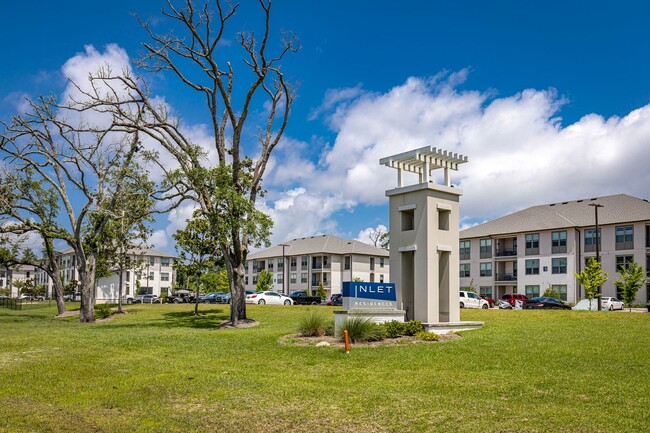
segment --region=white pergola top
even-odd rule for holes
[[[412,172],[419,175],[421,183],[428,182],[432,171],[440,168],[444,169],[445,185],[451,187],[449,170],[457,170],[460,164],[468,162],[467,156],[460,155],[430,146],[425,147],[413,150],[380,159],[380,164],[389,167],[398,169],[398,187],[403,187],[403,182],[402,171]]]

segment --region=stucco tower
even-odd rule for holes
[[[404,309],[408,320],[420,320],[429,331],[439,328],[454,328],[460,325],[459,295],[459,201],[462,191],[452,186],[450,180],[450,170],[458,170],[459,165],[468,161],[467,157],[445,151],[429,146],[381,159],[380,164],[397,169],[397,188],[386,191],[390,204],[390,280],[396,284],[397,304]],[[431,179],[432,170],[444,169],[444,184],[433,183]],[[404,172],[417,173],[419,183],[404,186]]]

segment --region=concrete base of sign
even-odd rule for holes
[[[427,323],[422,323],[426,331],[434,333],[441,335],[455,332],[460,331],[465,331],[469,330],[480,329],[484,324],[484,322],[461,321],[459,322],[449,322]]]
[[[338,330],[347,319],[354,317],[359,317],[366,318],[373,322],[378,324],[395,320],[399,322],[404,322],[405,312],[404,310],[390,310],[368,309],[360,309],[356,310],[334,310],[335,320],[335,334],[338,335]]]

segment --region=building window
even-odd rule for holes
[[[301,259],[301,268],[303,269],[307,269],[308,265],[308,256],[302,256]]]
[[[278,271],[283,270],[284,268],[284,259],[282,258],[278,258],[277,261],[277,267]],[[269,260],[269,269],[272,269],[273,267],[273,260]]]
[[[525,288],[525,296],[529,298],[539,297],[540,295],[540,289],[538,285],[526,285]]]
[[[404,231],[409,231],[414,229],[414,225],[415,215],[414,209],[408,209],[410,210],[405,210],[400,212],[401,216],[401,230]]]
[[[161,276],[160,280],[163,281],[169,281],[169,273],[165,272],[161,272]]]
[[[306,273],[301,273],[301,283],[304,284],[308,282],[308,274]]]
[[[267,268],[269,272],[273,272],[274,264],[273,260],[271,258],[268,263]],[[278,259],[278,269],[282,268],[281,267],[281,259]]]
[[[254,275],[253,278],[253,283],[255,286],[258,282],[258,275]]]
[[[633,249],[633,235],[634,233],[632,225],[627,226],[615,227],[615,246],[616,250],[629,249]]]
[[[481,286],[480,289],[480,295],[492,298],[492,287],[490,286]]]
[[[290,276],[290,283],[295,284],[297,281],[297,274],[295,273],[291,273]]]
[[[154,276],[154,271],[150,271],[149,274],[148,278],[149,280],[153,280],[155,279]]]
[[[290,260],[290,269],[291,271],[295,271],[297,267],[297,258],[295,257],[291,257]]]
[[[616,267],[617,271],[619,271],[626,267],[633,262],[634,257],[632,255],[629,255],[625,256],[617,256],[616,259]]]
[[[245,285],[248,285],[249,283],[249,277],[247,276],[245,276]]]
[[[538,232],[533,234],[525,234],[525,255],[539,255],[539,236]]]
[[[151,266],[155,265],[155,258],[153,257],[149,257],[149,265]]]
[[[438,209],[438,216],[439,230],[444,231],[449,231],[451,211],[444,209]]]
[[[470,241],[460,241],[460,249],[459,247],[460,260],[469,260],[470,258]]]
[[[567,286],[565,285],[552,285],[552,289],[557,292],[560,296],[561,301],[567,301]]]
[[[385,264],[385,258],[381,257],[380,260],[380,268],[383,268]]]
[[[277,282],[278,284],[282,284],[283,282],[283,273],[279,273],[278,275],[277,273]]]
[[[371,271],[375,270],[375,259],[376,258],[372,257],[370,259],[370,269]]]
[[[384,283],[384,275],[382,274],[380,274],[380,283]]]
[[[584,252],[596,252],[596,229],[586,229],[584,233]],[[601,231],[599,227],[597,237],[598,235],[598,242],[601,246],[602,250],[602,244],[600,244],[601,240]]]
[[[567,253],[567,231],[559,231],[557,232],[552,232],[552,253]]]
[[[170,263],[170,258],[161,258],[161,266],[168,267],[170,266],[171,262]]]
[[[492,239],[481,239],[480,242],[480,257],[481,259],[486,258],[491,258],[492,256]]]
[[[538,275],[539,273],[539,261],[540,260],[536,259],[525,260],[525,265],[526,269],[525,271],[526,275]]]
[[[344,270],[350,270],[351,266],[351,256],[345,256],[344,259]]]
[[[552,261],[552,273],[555,274],[566,274],[567,272],[567,259],[565,258],[553,258]]]
[[[245,267],[245,269],[248,273],[249,267],[249,261],[246,261],[244,265]]]
[[[259,267],[259,263],[255,260],[253,260],[253,266],[252,264],[253,270],[254,273],[258,272]]]
[[[468,263],[466,264],[460,264],[460,276],[461,278],[470,277],[470,264]]]
[[[375,282],[375,275],[373,271],[371,274],[370,272],[370,282]]]
[[[480,276],[483,277],[491,277],[492,275],[492,264],[491,262],[488,262],[484,263],[480,263]]]

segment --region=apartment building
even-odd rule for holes
[[[0,289],[8,289],[8,296],[15,298],[20,296],[19,289],[13,285],[18,281],[23,281],[34,278],[35,272],[34,266],[24,265],[17,265],[19,266],[7,267],[0,267]]]
[[[618,277],[617,270],[633,261],[643,266],[646,270],[650,269],[650,203],[646,200],[623,194],[534,206],[470,228],[460,232],[460,287],[474,286],[480,293],[497,299],[507,293],[520,293],[530,297],[540,296],[549,287],[555,289],[565,301],[576,302],[585,297],[584,290],[574,276],[583,270],[589,258],[596,256],[597,238],[603,271],[607,271],[610,277],[602,289],[604,296],[620,297],[620,293],[614,283]],[[650,297],[650,284],[646,283],[637,294],[636,302],[645,304]],[[595,226],[596,205],[598,214],[598,233]]]
[[[340,293],[343,281],[351,281],[355,278],[370,282],[389,282],[389,251],[354,240],[347,240],[331,235],[318,235],[289,241],[249,255],[246,264],[246,289],[255,290],[259,274],[264,269],[273,275],[273,290],[282,293],[289,293],[296,290],[303,290],[313,294],[321,283],[329,296]]]
[[[169,294],[173,284],[176,280],[176,272],[173,267],[175,256],[151,249],[129,251],[132,267],[123,273],[123,295],[154,294],[160,296]],[[117,303],[119,291],[119,275],[116,269],[110,277],[98,277],[95,290],[95,298],[97,303]],[[72,248],[60,252],[61,275],[64,287],[74,280],[79,281],[79,276],[76,261],[76,257]],[[52,281],[44,271],[36,269],[35,283],[46,285],[48,296],[52,296]]]

